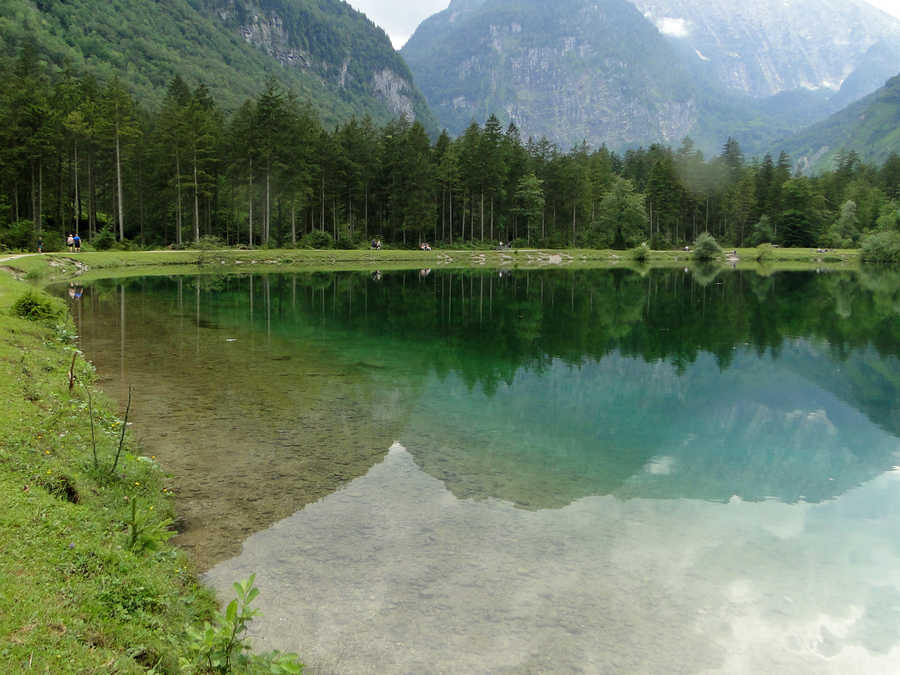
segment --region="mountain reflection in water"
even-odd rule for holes
[[[206,566],[237,552],[240,541],[369,471],[395,440],[403,442],[419,466],[460,498],[498,498],[524,509],[561,508],[584,496],[631,498],[812,502],[833,499],[898,464],[900,309],[897,274],[786,273],[767,276],[732,271],[699,279],[682,271],[616,271],[409,272],[161,277],[98,282],[88,287],[76,307],[84,350],[120,396],[129,383],[136,389],[135,428],[142,442],[176,477],[185,529],[182,540]]]

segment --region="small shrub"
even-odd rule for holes
[[[871,234],[864,238],[862,244],[861,258],[864,262],[875,263],[900,263],[900,233],[893,231],[883,231]]]
[[[103,251],[110,250],[116,243],[116,235],[108,225],[98,232],[91,240],[91,245],[98,251]]]
[[[637,262],[644,263],[648,261],[650,256],[650,249],[646,242],[645,242],[630,250],[629,252],[631,259]]]
[[[722,254],[722,250],[713,236],[706,232],[702,232],[697,238],[694,244],[693,259],[697,261],[709,261],[714,259]]]
[[[190,243],[187,248],[195,250],[220,250],[228,247],[220,237],[214,235],[202,235],[198,241]]]
[[[254,585],[255,575],[251,575],[246,581],[233,584],[238,597],[228,604],[224,613],[217,612],[214,618],[215,624],[206,623],[201,631],[188,627],[188,634],[195,657],[194,661],[181,660],[182,672],[194,673],[264,672],[269,673],[300,674],[304,666],[299,662],[296,654],[275,652],[264,654],[255,654],[249,651],[250,647],[245,635],[251,620],[259,611],[250,609],[249,605],[260,593]]]
[[[356,245],[353,241],[348,235],[343,234],[339,236],[339,237],[336,243],[336,248],[344,250],[352,250],[356,248]]]
[[[334,241],[332,235],[327,232],[320,230],[315,230],[301,237],[300,245],[302,248],[313,249],[328,249],[333,247]]]
[[[757,262],[764,263],[772,261],[775,257],[773,244],[765,243],[757,246],[756,257]]]
[[[28,249],[36,243],[36,238],[34,234],[34,226],[32,220],[20,220],[17,222],[11,223],[7,227],[0,229],[0,243],[6,248],[14,250],[23,250]]]
[[[15,316],[34,321],[54,321],[63,316],[66,310],[62,302],[45,294],[30,289],[12,304],[12,311]]]

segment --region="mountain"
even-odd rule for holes
[[[820,120],[880,86],[900,61],[900,22],[858,0],[601,0],[563,0],[550,4],[532,0],[453,0],[448,9],[427,19],[401,51],[441,125],[458,134],[474,119],[482,123],[491,112],[518,125],[524,137],[545,135],[566,149],[584,140],[617,148],[656,142],[675,144],[689,133],[705,151],[718,148],[727,136],[734,136],[751,151],[768,148],[772,142]]]
[[[422,95],[415,89],[408,67],[392,47],[387,35],[363,15],[340,0],[169,0],[160,3],[141,0],[4,0],[0,5],[0,52],[11,57],[26,40],[33,40],[42,56],[61,69],[67,64],[105,78],[118,75],[144,103],[159,103],[172,76],[179,74],[192,85],[205,83],[215,99],[226,108],[236,108],[245,98],[257,94],[268,76],[273,76],[310,103],[329,122],[367,113],[379,123],[400,115],[419,119],[430,129],[436,128]]]
[[[882,88],[839,112],[784,141],[780,147],[790,154],[799,167],[808,172],[831,169],[837,155],[844,152],[855,151],[863,161],[881,164],[893,153],[900,153],[900,74],[886,83]]]
[[[900,22],[861,0],[669,0],[632,0],[641,12],[674,42],[685,46],[692,52],[694,69],[728,89],[759,98],[797,89],[823,89],[834,91],[861,65],[871,70],[873,63],[866,61],[869,50],[876,45],[900,47]],[[895,72],[882,70],[877,83],[860,95],[870,93]]]
[[[517,125],[524,136],[546,136],[567,148],[586,140],[594,145],[603,142],[615,147],[641,143],[651,138],[676,143],[692,129],[698,118],[698,102],[690,76],[663,36],[626,0],[559,0],[551,4],[538,0],[453,0],[448,9],[425,20],[401,51],[440,123],[452,133],[460,134],[473,119],[482,122],[492,113]]]

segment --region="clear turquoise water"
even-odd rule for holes
[[[136,386],[135,432],[176,476],[185,532],[179,538],[209,570],[208,579],[226,595],[233,580],[257,572],[263,616],[255,625],[259,646],[299,651],[314,672],[771,672],[798,673],[896,672],[900,663],[900,441],[900,284],[893,274],[721,274],[702,283],[683,271],[615,271],[479,272],[437,271],[143,279],[92,284],[76,302],[83,347],[114,393]]]

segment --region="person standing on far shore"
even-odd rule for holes
[[[81,242],[80,236],[76,233],[73,238],[73,241],[74,249],[76,253],[80,252]]]
[[[70,233],[67,238],[66,242],[69,252],[72,252],[74,247],[74,238],[72,234]]]
[[[43,253],[43,249],[44,243],[42,237],[38,237],[37,242],[37,252],[39,253]]]

